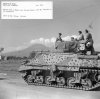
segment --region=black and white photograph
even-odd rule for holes
[[[100,99],[100,0],[0,0],[0,99]]]

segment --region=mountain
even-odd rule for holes
[[[2,55],[9,56],[17,56],[21,57],[25,56],[29,56],[29,54],[33,51],[47,51],[53,48],[47,47],[45,45],[39,44],[34,44],[25,49],[18,51],[5,53]]]

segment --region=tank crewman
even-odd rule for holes
[[[90,34],[89,32],[86,28],[85,33],[85,37],[86,43],[92,40],[93,42],[92,36],[91,32]]]
[[[56,43],[57,41],[61,41],[62,42],[63,41],[61,37],[62,33],[59,33],[59,37],[56,39]]]
[[[74,37],[73,37],[71,37],[71,41],[73,41],[74,43],[75,39]]]
[[[85,41],[86,47],[89,47],[91,51],[91,55],[92,54],[94,53],[94,49],[93,44],[94,42],[92,38],[92,34],[90,33],[89,32],[86,28],[85,33]]]
[[[79,39],[79,41],[84,40],[84,34],[83,36],[82,31],[78,31],[79,35],[78,41]]]

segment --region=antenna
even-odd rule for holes
[[[93,29],[93,25],[96,20],[98,19],[99,15],[98,15],[89,23],[88,27],[89,29]]]

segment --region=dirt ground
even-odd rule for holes
[[[19,71],[17,71],[21,63],[19,62],[3,62],[5,63],[0,63],[0,99],[100,99],[100,89],[99,89],[95,91],[85,91],[69,89],[57,88],[47,87],[41,86],[27,85],[21,77],[21,75],[17,72]]]

